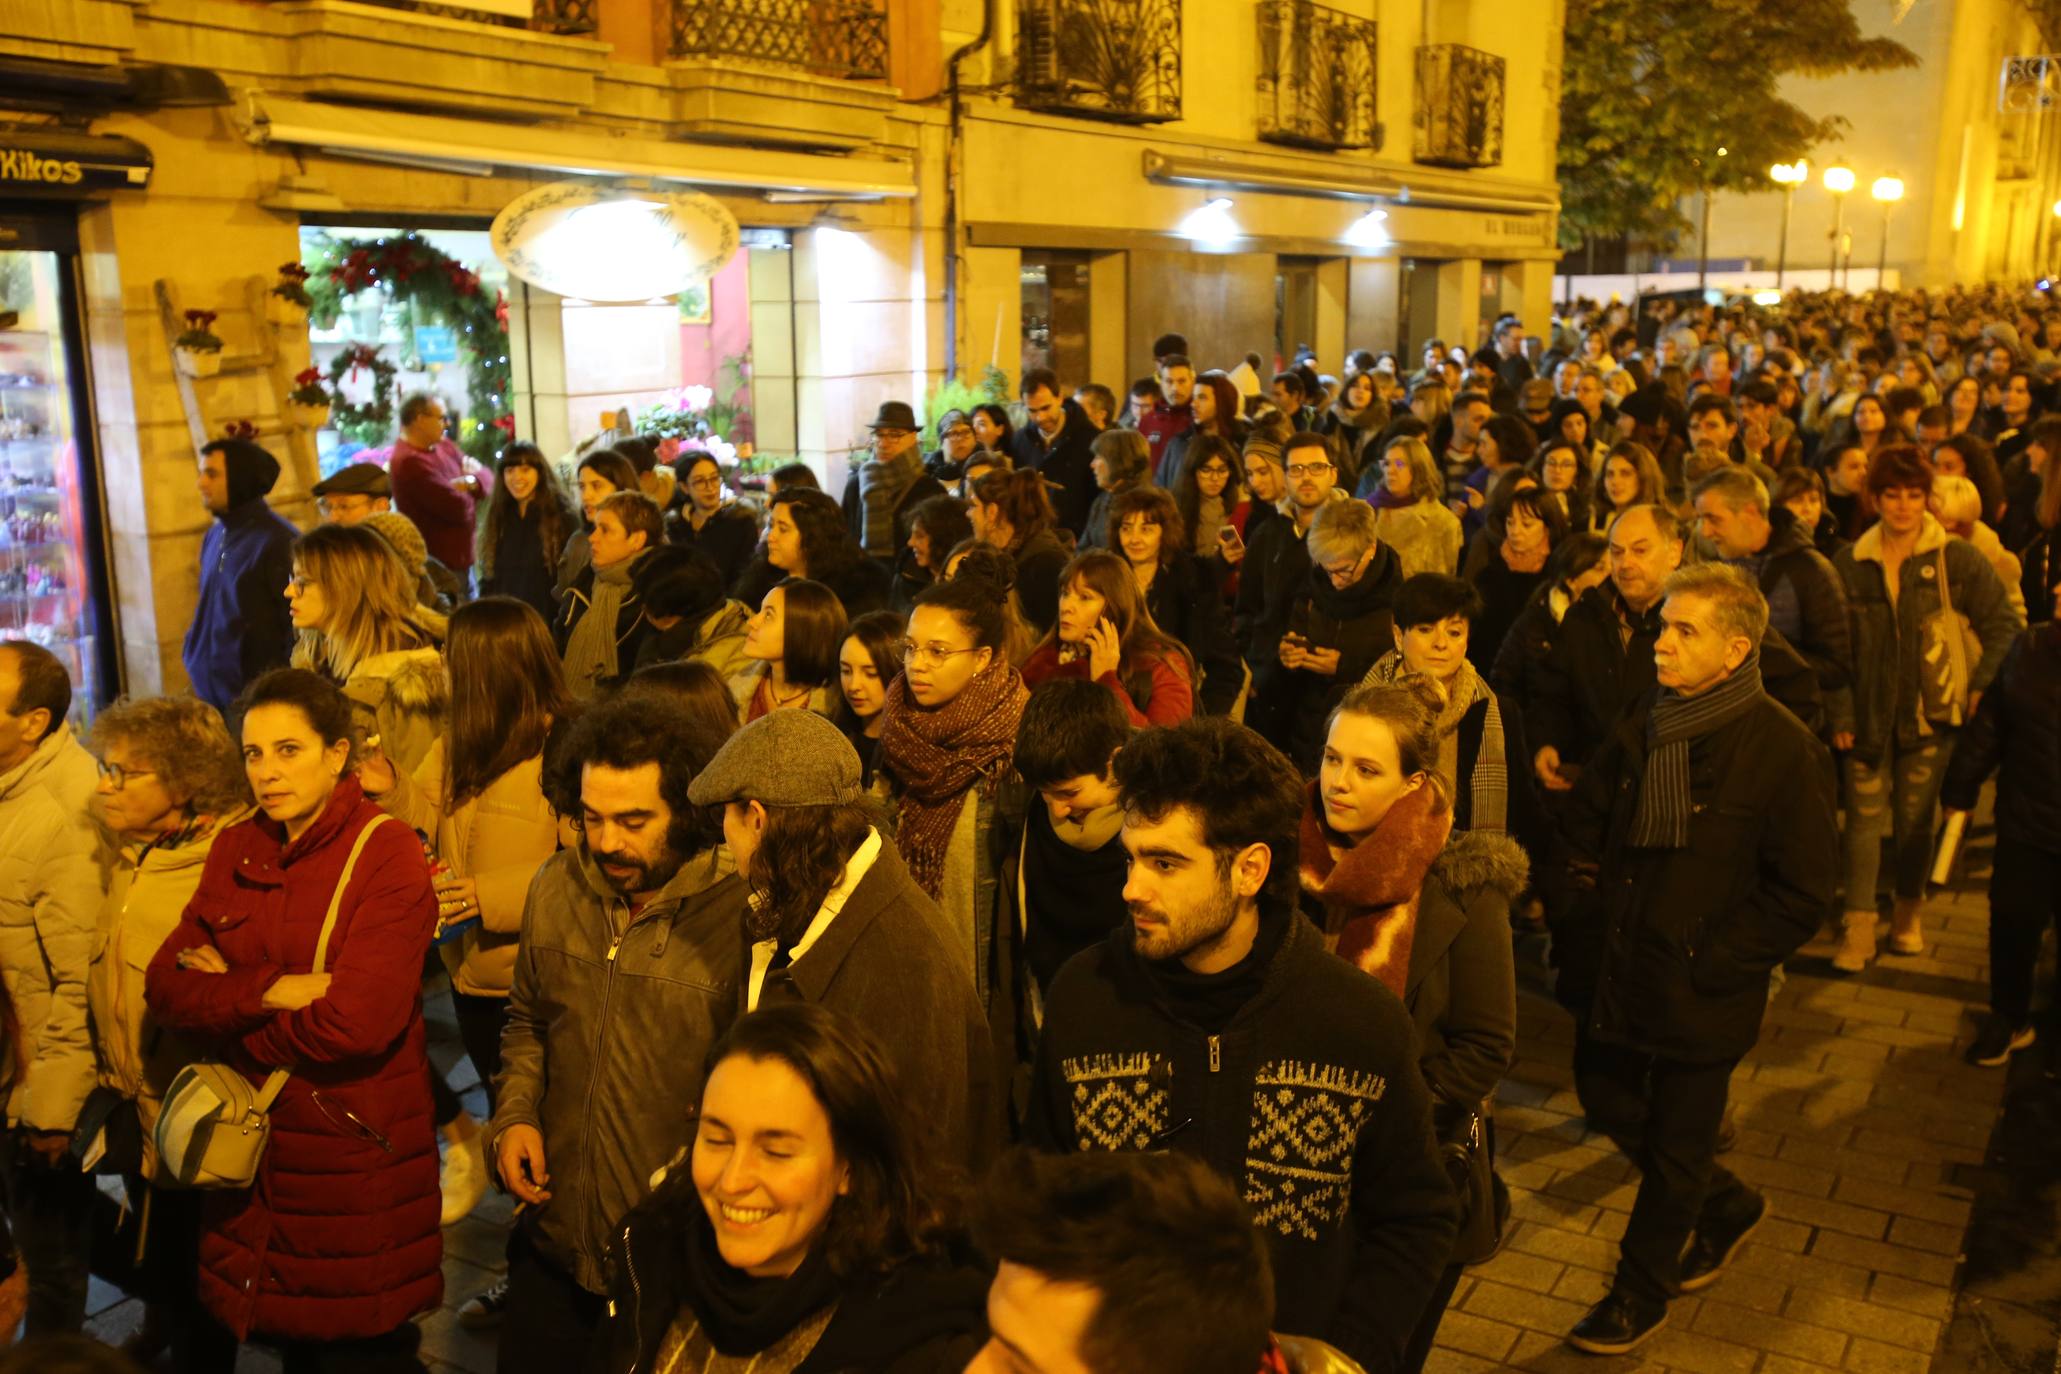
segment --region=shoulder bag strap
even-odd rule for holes
[[[345,892],[353,876],[356,864],[370,836],[378,826],[391,818],[383,812],[370,819],[356,837],[333,892],[318,939],[312,972],[324,972],[327,949]],[[255,1110],[260,1114],[268,1112],[291,1072],[288,1068],[277,1068],[270,1073],[254,1104]]]

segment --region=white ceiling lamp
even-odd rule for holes
[[[1226,248],[1244,235],[1231,213],[1232,201],[1227,197],[1214,197],[1185,217],[1178,231],[1181,235],[1205,247]]]
[[[490,235],[495,254],[514,276],[555,294],[596,302],[647,301],[671,296],[716,274],[739,250],[739,228],[726,206],[699,192],[631,189],[567,181],[542,186],[512,201],[495,219]]]
[[[1370,209],[1354,220],[1342,237],[1344,242],[1352,246],[1365,249],[1379,249],[1389,246],[1391,239],[1385,225],[1387,211],[1380,209]]]

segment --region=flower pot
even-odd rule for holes
[[[288,327],[305,325],[309,316],[307,307],[275,293],[268,293],[266,303],[266,314],[269,322],[275,325]]]
[[[289,420],[297,427],[309,430],[317,430],[327,425],[330,414],[330,406],[326,404],[304,404],[296,402],[289,402],[287,407]]]
[[[175,348],[175,355],[179,369],[189,377],[198,378],[212,377],[219,372],[222,361],[221,349],[197,349],[180,346]]]

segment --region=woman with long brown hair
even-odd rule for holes
[[[1155,484],[1169,488],[1178,485],[1182,474],[1194,461],[1197,442],[1207,438],[1219,440],[1235,449],[1242,440],[1246,426],[1241,415],[1241,398],[1236,386],[1223,371],[1212,370],[1203,373],[1197,378],[1190,404],[1193,428],[1170,439],[1155,470]]]
[[[766,591],[758,611],[748,623],[743,653],[753,663],[730,681],[746,724],[774,709],[808,709],[829,717],[838,701],[838,654],[849,623],[844,608],[830,588],[808,579],[790,578]]]
[[[1192,656],[1182,644],[1163,633],[1154,621],[1129,567],[1121,557],[1100,550],[1077,555],[1062,571],[1058,616],[1054,627],[1024,665],[1023,680],[1030,689],[1053,679],[1078,678],[1098,682],[1119,695],[1134,726],[1177,724],[1194,714],[1196,673]]]
[[[447,733],[436,740],[414,770],[396,770],[389,759],[373,756],[359,763],[359,784],[383,809],[428,836],[433,849],[441,954],[450,974],[460,1037],[492,1104],[501,1028],[511,990],[521,921],[530,880],[561,843],[560,820],[545,797],[541,776],[546,743],[555,727],[575,710],[548,627],[530,606],[511,598],[490,597],[462,606],[451,617],[448,647],[453,692]],[[451,1146],[444,1173],[445,1225],[468,1213],[488,1181],[477,1124],[462,1111],[439,1124]]]
[[[1234,639],[1220,581],[1219,563],[1202,561],[1186,549],[1185,528],[1172,497],[1161,487],[1140,487],[1117,498],[1110,507],[1111,547],[1124,556],[1150,617],[1168,637],[1185,647],[1202,678],[1197,690],[1201,710],[1218,715],[1230,715],[1245,685],[1247,671]]]
[[[497,479],[477,541],[477,561],[482,595],[508,595],[529,604],[548,620],[556,609],[556,572],[566,543],[577,527],[552,466],[535,443],[517,442],[505,449],[497,468]]]
[[[976,483],[969,513],[975,537],[1009,554],[1018,566],[1016,587],[1027,620],[1040,632],[1048,631],[1056,618],[1059,590],[1058,575],[1068,555],[1054,532],[1057,518],[1042,477],[1034,471],[989,472]]]
[[[298,636],[291,658],[292,666],[313,669],[342,690],[353,706],[361,746],[382,752],[405,771],[418,766],[438,732],[450,685],[437,647],[447,627],[443,617],[418,605],[406,571],[390,546],[369,528],[322,525],[302,536],[292,545],[293,575],[284,591]]]

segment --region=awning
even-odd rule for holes
[[[501,170],[542,172],[558,176],[632,177],[709,188],[847,197],[911,198],[915,193],[915,172],[909,164],[881,159],[837,157],[729,146],[626,139],[532,127],[507,127],[474,120],[317,103],[252,91],[237,123],[250,143],[297,145],[338,155],[480,174]]]
[[[110,188],[139,189],[147,186],[154,164],[148,147],[125,137],[90,135],[41,126],[0,131],[0,193],[45,198],[73,198]]]

